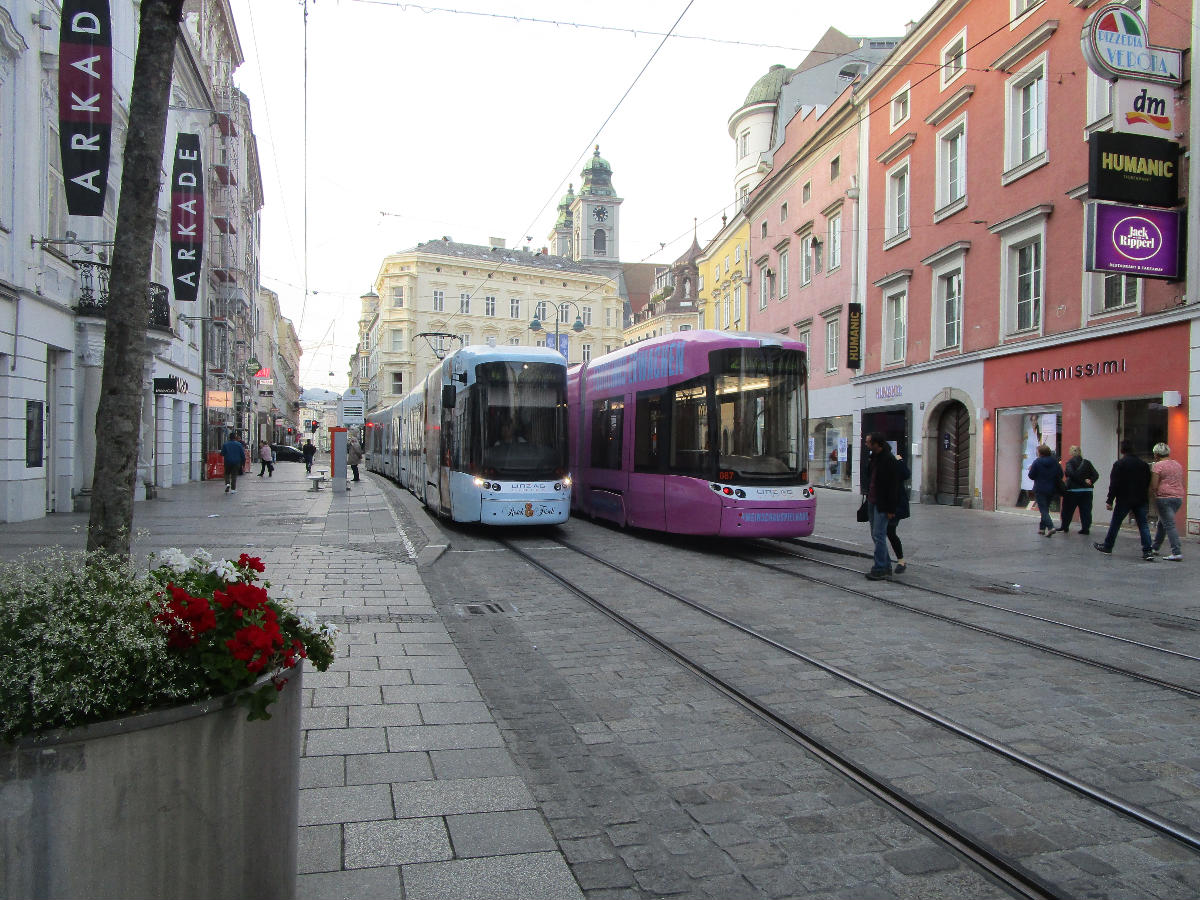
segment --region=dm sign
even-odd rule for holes
[[[112,40],[108,0],[63,0],[61,18],[58,74],[60,147],[67,207],[69,215],[97,217],[103,215],[109,165],[112,116]]]
[[[1179,204],[1179,184],[1178,171],[1179,145],[1173,141],[1130,134],[1095,132],[1089,138],[1089,198],[1143,204],[1149,206],[1173,207]]]
[[[1086,250],[1086,270],[1119,273],[1132,276],[1177,279],[1181,271],[1180,263],[1182,247],[1179,211],[1155,209],[1114,204],[1093,203],[1087,205]]]
[[[1122,4],[1111,3],[1100,7],[1087,20],[1081,33],[1081,45],[1084,57],[1092,71],[1109,80],[1132,77],[1181,84],[1182,51],[1166,48],[1154,47],[1148,42],[1146,25],[1139,15]]]
[[[204,210],[203,179],[200,140],[199,135],[181,132],[177,136],[177,141],[172,173],[171,202],[172,211],[171,232],[172,274],[175,296],[177,301],[195,301],[197,296],[202,258]]]
[[[1167,85],[1130,79],[1121,79],[1115,83],[1113,94],[1113,125],[1114,131],[1171,139],[1177,130],[1175,107],[1175,89]]]

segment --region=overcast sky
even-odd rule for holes
[[[301,384],[346,389],[347,361],[357,338],[358,297],[371,287],[385,255],[443,235],[478,245],[500,236],[511,246],[547,244],[558,200],[579,174],[595,142],[612,166],[614,186],[622,199],[621,260],[669,263],[689,247],[695,218],[701,245],[719,229],[721,212],[732,212],[734,149],[725,127],[755,81],[775,63],[795,66],[830,25],[852,36],[898,36],[927,11],[932,0],[847,0],[834,4],[772,0],[608,0],[602,4],[540,0],[462,0],[417,5],[386,0],[308,0],[306,29],[304,0],[231,0],[245,59],[235,78],[250,99],[263,176],[262,283],[279,294],[283,311],[297,326],[302,345]]]

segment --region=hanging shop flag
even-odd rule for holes
[[[847,368],[855,370],[860,369],[862,365],[862,305],[857,303],[849,303],[848,308],[847,353]]]
[[[203,180],[200,139],[200,135],[180,132],[178,136],[172,173],[171,192],[172,217],[171,232],[172,273],[176,301],[196,301],[202,260],[204,212]]]
[[[108,0],[64,0],[62,7],[59,54],[59,117],[61,158],[68,214],[97,217],[103,215],[109,165],[112,116],[112,41]]]

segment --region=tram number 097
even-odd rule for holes
[[[721,470],[718,474],[718,479],[723,482],[726,481],[733,481],[735,477],[735,473],[731,470]]]

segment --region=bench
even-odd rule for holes
[[[327,479],[323,473],[314,475],[310,474],[306,476],[311,483],[310,491],[319,492],[321,488],[321,484]]]

